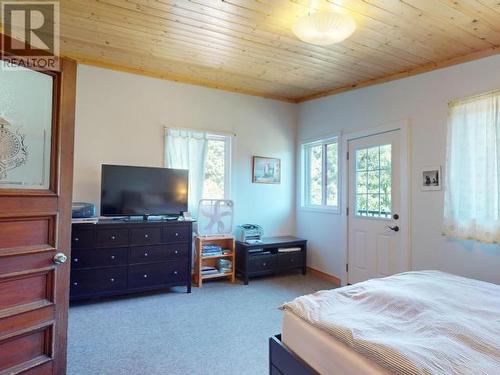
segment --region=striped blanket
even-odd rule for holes
[[[500,374],[500,286],[493,284],[456,276],[437,271],[421,271],[404,273],[381,279],[375,279],[338,289],[323,291],[300,297],[282,306],[312,325],[328,333],[357,352],[396,374]]]

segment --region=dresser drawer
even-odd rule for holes
[[[127,287],[127,267],[117,267],[115,268],[110,268],[95,270],[72,270],[71,274],[70,289],[70,293],[72,297],[103,292],[111,292],[123,290]]]
[[[71,237],[71,245],[72,249],[77,249],[90,248],[94,247],[94,228],[87,228],[73,227]]]
[[[129,253],[129,263],[133,264],[142,263],[150,263],[187,258],[188,254],[188,244],[174,244],[172,245],[144,246],[138,247],[131,247]]]
[[[250,256],[248,264],[248,273],[272,273],[276,270],[277,260],[277,256],[273,254],[267,255],[258,255]]]
[[[278,268],[281,269],[285,269],[289,268],[300,267],[304,265],[303,259],[303,255],[302,251],[295,251],[297,252],[282,253],[278,253]]]
[[[127,265],[127,256],[128,248],[112,248],[110,249],[80,250],[74,250],[72,253],[72,261],[71,259],[72,269],[113,266],[123,265]]]
[[[161,242],[161,228],[157,227],[147,228],[143,228],[131,229],[131,235],[130,233],[131,241],[131,245],[137,245],[156,244]]]
[[[173,226],[164,228],[164,242],[186,242],[190,240],[191,238],[190,227],[188,226],[184,226],[177,225]]]
[[[128,229],[116,228],[111,228],[109,229],[97,229],[96,234],[96,243],[98,247],[114,247],[127,246],[129,241],[129,233]]]
[[[181,284],[185,282],[187,277],[187,266],[186,262],[166,262],[168,263],[163,263],[143,265],[133,265],[129,266],[128,277],[128,288],[141,288],[158,285],[162,285],[171,284],[169,285]]]

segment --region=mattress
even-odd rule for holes
[[[329,374],[344,375],[360,374],[373,375],[386,375],[391,373],[381,367],[350,348],[327,333],[322,331],[306,322],[289,311],[285,311],[284,314],[282,330],[282,341],[286,346],[318,372],[325,375]]]
[[[281,306],[282,310],[288,311],[337,341],[344,344],[368,360],[393,373],[410,375],[425,374],[500,374],[500,286],[493,284],[457,276],[438,271],[413,271],[378,279],[374,279],[337,289],[321,291],[297,298]]]

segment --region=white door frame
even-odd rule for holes
[[[402,269],[411,270],[411,264],[412,252],[411,245],[411,153],[410,124],[408,119],[389,123],[373,128],[344,134],[342,141],[341,170],[345,171],[342,181],[342,201],[346,202],[345,207],[342,211],[342,222],[345,241],[344,264],[348,265],[349,235],[349,231],[347,209],[349,208],[349,214],[353,214],[354,211],[349,200],[349,162],[347,158],[347,153],[349,149],[349,141],[354,139],[366,137],[397,130],[400,130],[401,158],[401,174],[400,178],[401,200],[400,221],[402,246],[409,259],[404,259],[401,265]],[[348,277],[347,267],[344,265],[341,280],[341,286],[347,285]]]

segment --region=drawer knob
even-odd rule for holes
[[[148,278],[148,275],[146,274],[143,275],[144,278]]]
[[[176,232],[175,235],[177,237],[180,235]]]
[[[147,234],[145,234],[144,237],[147,238],[150,236]]]
[[[175,249],[174,254],[178,254],[179,252],[180,251],[176,250]]]
[[[78,286],[78,282],[73,282],[74,287],[75,286]]]
[[[74,263],[78,263],[79,259],[77,258],[75,258],[73,259]]]
[[[115,240],[116,238],[113,234],[111,237],[111,240]]]
[[[144,256],[147,257],[148,255],[147,251],[146,253],[145,251]]]
[[[111,255],[110,259],[111,258],[113,261],[115,259],[115,255]]]
[[[111,278],[110,281],[111,282],[113,283],[115,280],[114,278]]]
[[[179,274],[178,273],[178,271],[176,270],[172,273],[175,275]]]
[[[75,237],[74,240],[75,242],[79,242],[79,238],[77,237]]]
[[[263,267],[267,266],[267,264],[265,261],[263,264],[262,262],[262,266],[265,266]]]

